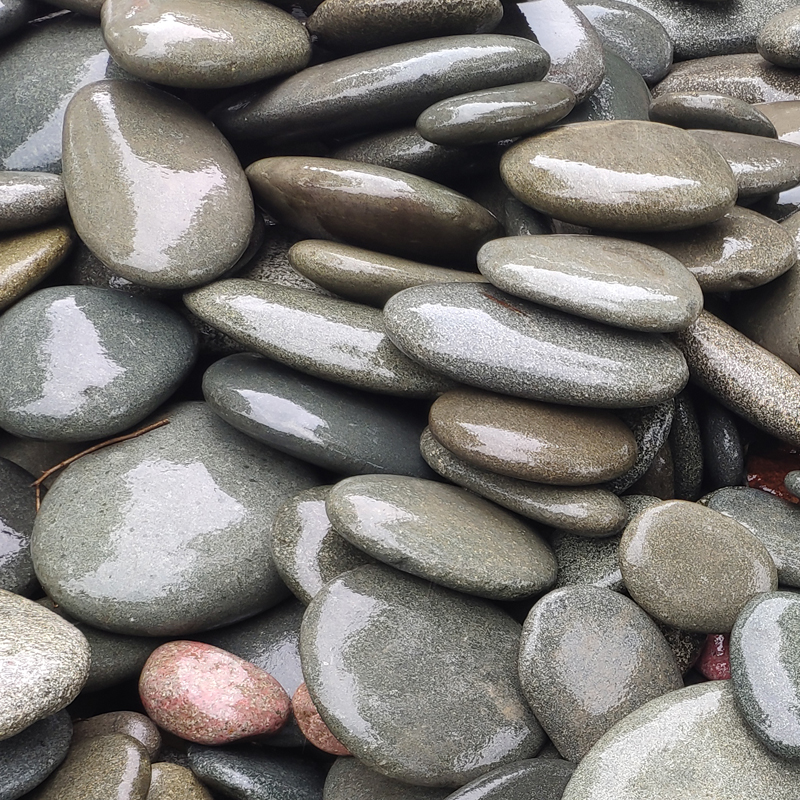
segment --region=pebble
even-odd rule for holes
[[[778,134],[774,125],[764,113],[752,105],[734,97],[710,92],[694,91],[696,92],[679,92],[663,94],[653,100],[649,110],[649,116],[652,121],[688,129],[709,129],[734,132],[770,138],[778,138]]]
[[[391,778],[424,786],[460,786],[496,766],[535,755],[545,739],[522,695],[516,665],[521,626],[490,602],[460,594],[383,566],[363,566],[327,583],[308,607],[301,632],[301,654],[306,682],[319,712],[335,736],[363,763]],[[383,653],[380,670],[373,669],[371,659],[378,648]]]
[[[323,796],[325,800],[444,800],[452,794],[450,789],[412,785],[391,779],[366,767],[357,758],[338,758],[333,764],[326,778]]]
[[[13,231],[45,224],[58,219],[66,210],[66,199],[62,179],[59,175],[44,173],[33,174],[29,172],[15,171],[0,171],[0,231],[4,232]]]
[[[541,401],[596,407],[626,407],[656,404],[677,394],[687,381],[686,365],[674,346],[656,335],[615,329],[509,296],[501,291],[478,284],[447,284],[411,287],[389,299],[383,311],[388,336],[405,353],[423,365],[453,379],[483,389]],[[557,371],[551,368],[554,361],[560,365]]]
[[[631,486],[631,491],[637,494],[652,496],[665,500],[676,498],[675,489],[675,467],[669,438],[657,452],[652,462],[642,477]]]
[[[189,769],[180,765],[168,763],[157,763],[152,765],[151,772],[151,780],[147,800],[212,800],[212,796],[204,786],[197,779]]]
[[[0,693],[0,742],[19,733],[29,726],[67,706],[78,694],[86,681],[89,670],[89,646],[84,637],[76,628],[41,606],[25,598],[0,589],[0,685],[14,689]]]
[[[134,439],[108,447],[70,465],[45,497],[33,529],[32,554],[36,571],[47,593],[75,619],[112,632],[142,636],[180,636],[240,620],[277,604],[287,593],[272,562],[265,533],[280,505],[296,492],[316,484],[316,475],[310,467],[257,443],[224,423],[203,403],[190,402],[175,406],[165,414],[170,424]]]
[[[441,395],[431,407],[429,414],[430,431],[439,442],[458,457],[481,469],[528,481],[562,486],[595,484],[623,475],[633,464],[637,455],[637,447],[632,432],[610,412],[551,405],[468,389],[458,389]]]
[[[161,736],[157,727],[147,716],[139,713],[127,711],[117,711],[94,716],[76,723],[74,727],[72,741],[73,745],[83,740],[110,734],[124,734],[138,741],[145,750],[151,760],[155,760],[161,748]]]
[[[767,549],[747,528],[729,517],[699,504],[678,500],[670,500],[643,511],[632,519],[625,529],[620,543],[619,556],[623,579],[632,598],[655,619],[684,630],[706,633],[729,632],[745,603],[757,593],[774,590],[777,585],[776,567]]]
[[[252,83],[303,69],[311,58],[311,47],[308,34],[302,24],[285,11],[253,0],[213,1],[198,4],[185,0],[177,3],[157,0],[142,4],[134,0],[109,0],[101,11],[101,22],[104,39],[115,61],[130,73],[146,81],[169,86],[204,89],[222,88]]]
[[[703,453],[698,420],[690,394],[685,390],[676,397],[673,423],[668,440],[674,467],[674,498],[684,500],[695,501],[700,498],[703,478]]]
[[[727,680],[731,678],[731,670],[729,648],[730,636],[726,634],[708,634],[703,651],[697,663],[697,668],[700,673],[709,680]]]
[[[299,686],[291,701],[293,715],[302,732],[310,742],[324,752],[338,756],[346,756],[350,755],[349,751],[335,738],[319,714],[311,698],[305,682]]]
[[[762,57],[773,64],[788,68],[800,68],[800,13],[796,6],[769,17],[761,28],[756,41],[758,51]]]
[[[784,482],[787,489],[796,496],[800,496],[800,471],[795,470],[787,474]]]
[[[777,136],[780,140],[796,144],[800,142],[800,119],[797,114],[800,107],[800,100],[782,101],[759,104],[753,107],[758,112],[763,114],[775,128]]]
[[[464,786],[449,796],[448,800],[559,800],[574,770],[574,765],[559,758],[543,758],[541,753],[538,758],[522,760],[490,771]]]
[[[731,681],[719,681],[690,686],[662,696],[639,708],[614,727],[578,766],[561,800],[609,800],[620,797],[630,800],[672,800],[676,797],[723,797],[727,800],[751,800],[768,791],[771,800],[793,800],[796,796],[800,769],[767,751],[750,730],[737,709]]]
[[[602,537],[589,537],[565,531],[554,531],[549,539],[558,563],[558,575],[555,589],[578,585],[587,585],[618,592],[625,591],[617,557],[621,535]]]
[[[528,702],[546,733],[566,760],[578,763],[613,725],[652,699],[684,687],[672,650],[654,623],[636,603],[619,593],[592,586],[572,586],[554,590],[536,602],[525,621],[521,641],[519,667],[523,690]]]
[[[38,587],[38,583],[30,554],[30,543],[36,511],[35,498],[35,491],[32,485],[35,477],[14,463],[4,458],[0,458],[0,589],[27,597],[35,593]]]
[[[699,408],[701,437],[703,445],[704,481],[707,488],[712,490],[724,487],[741,485],[745,482],[744,455],[744,447],[733,414],[707,395]]]
[[[363,305],[326,297],[300,289],[241,279],[232,279],[216,282],[186,294],[183,300],[191,312],[246,347],[281,363],[310,375],[354,388],[409,397],[430,397],[449,389],[453,384],[445,378],[426,369],[400,351],[387,336],[384,317],[379,310]]]
[[[703,303],[703,294],[697,282],[680,261],[652,247],[620,239],[589,235],[566,234],[555,236],[520,236],[497,239],[484,245],[478,253],[478,268],[495,286],[515,296],[613,326],[640,331],[669,332],[687,327],[699,316]]]
[[[614,120],[578,123],[546,131],[519,143],[503,156],[500,167],[503,180],[520,200],[538,210],[573,224],[619,231],[683,230],[717,220],[730,210],[736,200],[736,182],[724,159],[711,148],[680,129],[640,120]]]

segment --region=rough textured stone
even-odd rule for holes
[[[0,232],[13,231],[44,224],[55,220],[66,211],[66,199],[62,179],[58,175],[43,173],[32,174],[28,172],[12,171],[0,172]]]
[[[725,95],[711,92],[679,92],[663,94],[652,101],[649,111],[650,119],[655,122],[669,124],[688,129],[709,129],[729,131],[771,138],[778,138],[778,134],[774,125],[764,113],[745,101]]]
[[[4,458],[0,458],[0,589],[26,596],[33,594],[38,586],[30,554],[30,541],[36,512],[35,497],[36,493],[32,485],[35,477],[14,463]]]

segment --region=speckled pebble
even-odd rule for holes
[[[621,535],[615,535],[604,537],[587,537],[556,529],[549,538],[558,563],[558,576],[555,589],[576,585],[589,585],[620,592],[625,590],[617,557]]]
[[[723,130],[771,138],[778,138],[778,134],[773,124],[767,116],[751,104],[737,98],[711,92],[678,92],[663,94],[653,100],[649,110],[649,116],[652,121],[686,128]]]
[[[147,800],[212,800],[212,796],[204,786],[197,779],[190,770],[179,765],[168,763],[157,763],[152,765],[151,772],[151,780]]]
[[[59,175],[44,173],[34,173],[18,171],[0,171],[0,232],[12,231],[45,224],[56,219],[66,211],[66,200],[63,183]]]
[[[332,766],[326,778],[324,790],[324,800],[445,800],[451,793],[450,789],[433,787],[417,786],[394,780],[366,767],[357,758],[338,758]]]
[[[729,647],[730,639],[730,634],[708,634],[703,650],[697,662],[697,671],[709,680],[727,680],[731,678],[731,671]]]
[[[769,17],[761,28],[756,41],[757,48],[762,57],[773,64],[792,69],[800,68],[800,12],[797,7],[793,7]]]
[[[155,760],[161,747],[161,735],[155,724],[145,715],[130,711],[114,711],[91,717],[76,723],[73,730],[73,745],[83,740],[114,733],[125,734],[138,741],[146,750],[151,761]]]
[[[703,472],[703,452],[698,419],[693,401],[689,393],[685,390],[675,398],[675,414],[668,439],[674,467],[674,498],[692,501],[698,500],[702,492]]]
[[[29,597],[36,591],[38,584],[30,554],[30,542],[36,510],[35,501],[34,476],[14,463],[4,458],[0,458],[0,589]]]
[[[712,398],[705,396],[699,407],[701,437],[703,444],[704,470],[704,482],[707,489],[713,490],[728,486],[737,486],[745,483],[744,455],[744,445],[733,414]]]
[[[298,725],[308,741],[323,751],[338,756],[347,756],[351,754],[331,732],[319,714],[311,698],[305,682],[298,687],[292,698],[292,711]]]

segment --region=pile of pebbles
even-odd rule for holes
[[[0,0],[0,800],[672,800],[684,798],[798,800],[800,778],[800,0],[275,0]]]

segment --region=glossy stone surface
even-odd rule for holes
[[[233,427],[283,452],[343,475],[383,473],[429,477],[431,472],[419,453],[419,437],[424,426],[424,418],[401,405],[375,404],[374,397],[299,373],[256,355],[240,354],[227,357],[213,364],[203,376],[203,393],[211,408]]]
[[[707,488],[712,489],[741,485],[745,482],[744,477],[744,446],[733,414],[712,398],[706,397],[704,402],[698,407],[704,462],[704,482]]]
[[[663,94],[653,100],[649,112],[650,120],[689,129],[709,129],[729,131],[777,139],[777,133],[774,125],[761,111],[744,101],[727,95],[710,92],[695,91]]]
[[[621,501],[609,491],[598,487],[564,487],[539,484],[517,479],[480,469],[459,458],[436,440],[427,428],[423,433],[420,442],[421,453],[432,468],[448,480],[525,517],[555,528],[574,531],[584,536],[607,536],[621,530],[628,518]]]
[[[35,477],[8,459],[0,458],[0,589],[26,596],[32,595],[38,585],[30,554],[30,542],[36,510],[35,503],[35,491],[32,485]]]
[[[49,594],[73,616],[92,625],[121,634],[178,636],[238,621],[276,604],[287,593],[271,561],[266,533],[278,508],[289,496],[316,483],[316,475],[309,467],[253,441],[224,423],[202,403],[184,403],[166,411],[171,423],[140,437],[101,450],[70,465],[44,499],[34,527],[32,553],[37,573]]]
[[[540,756],[536,759],[525,759],[493,770],[469,783],[449,796],[448,800],[559,800],[574,770],[574,765],[558,758],[544,758]]]
[[[769,17],[759,32],[756,42],[757,48],[762,57],[773,64],[788,68],[800,68],[800,13],[797,8],[793,7]]]
[[[412,287],[392,297],[383,309],[387,333],[399,348],[421,364],[455,380],[484,389],[547,402],[600,407],[628,407],[655,404],[673,396],[687,383],[686,366],[676,349],[664,339],[650,334],[619,330],[527,302],[477,283]],[[553,362],[560,364],[557,374],[550,368]]]
[[[206,0],[202,2],[154,0],[144,4],[131,0],[111,0],[102,4],[101,21],[104,38],[113,57],[127,71],[146,81],[173,86],[206,89],[238,86],[297,71],[305,67],[312,56],[309,37],[301,24],[285,11],[253,0],[236,0],[232,2]]]
[[[13,736],[34,723],[62,709],[76,697],[87,679],[89,667],[89,647],[83,635],[72,626],[41,606],[16,594],[0,589],[0,684],[14,689],[0,694],[0,741]]]
[[[443,800],[451,794],[451,789],[412,785],[391,779],[366,767],[357,758],[338,758],[329,770],[324,787],[324,800]]]
[[[295,720],[308,741],[324,752],[334,755],[341,756],[350,755],[349,751],[335,738],[319,714],[311,698],[305,683],[302,683],[293,696],[291,706]]]
[[[436,482],[400,476],[371,475],[345,479],[332,487],[325,502],[326,511],[334,530],[349,542],[377,560],[422,578],[467,594],[501,600],[510,600],[534,595],[552,586],[556,578],[556,561],[549,547],[533,527],[491,503],[463,489]],[[486,531],[492,531],[491,541],[487,540]]]
[[[678,500],[670,500],[642,511],[630,521],[623,534],[619,554],[623,579],[633,599],[654,618],[682,630],[710,633],[729,632],[746,601],[758,593],[773,590],[777,587],[777,572],[769,552],[749,530],[734,520],[699,504]]]
[[[562,486],[595,484],[623,475],[633,464],[637,455],[636,443],[632,433],[619,419],[609,412],[551,405],[468,389],[458,389],[439,396],[429,411],[430,431],[442,445],[459,457],[481,469],[524,480]]]
[[[619,239],[589,235],[565,234],[557,236],[509,237],[487,242],[478,253],[478,268],[497,287],[516,296],[614,326],[641,331],[668,332],[684,328],[696,319],[702,308],[703,299],[700,287],[679,261],[653,248]]]
[[[150,786],[146,800],[212,800],[212,796],[204,786],[197,779],[189,769],[180,765],[168,763],[158,763],[152,765]]]
[[[684,390],[675,398],[675,413],[668,441],[673,460],[674,472],[674,498],[696,502],[702,494],[703,470],[703,449],[695,405],[688,390]]]
[[[683,683],[672,651],[655,624],[636,603],[616,592],[592,586],[572,586],[551,591],[534,605],[524,623],[520,650],[519,669],[524,693],[539,722],[564,758],[577,764],[613,725],[650,700],[682,687]]]
[[[129,711],[118,711],[97,715],[78,722],[74,725],[72,743],[76,744],[82,740],[114,733],[127,735],[136,740],[143,746],[151,760],[155,760],[161,747],[161,736],[155,724],[145,715]]]
[[[301,649],[304,675],[313,700],[334,735],[364,764],[388,776],[423,786],[459,786],[494,767],[534,755],[543,742],[543,735],[522,695],[516,668],[520,626],[500,610],[481,599],[465,596],[382,566],[364,566],[351,571],[327,584],[311,603],[302,624]],[[381,652],[378,669],[373,657],[377,649]],[[408,719],[416,721],[412,730],[408,726]]]
[[[800,100],[781,101],[757,104],[754,108],[760,113],[764,114],[774,127],[780,140],[798,144],[800,140],[800,118],[798,118],[798,109],[800,109]]]
[[[159,288],[180,289],[205,283],[225,273],[242,256],[250,238],[254,222],[252,195],[239,162],[227,141],[202,115],[170,95],[138,83],[119,81],[98,82],[79,91],[70,102],[64,121],[64,180],[70,213],[79,235],[93,253],[114,272],[134,282]]]
[[[58,175],[43,173],[34,174],[17,171],[0,171],[0,231],[13,231],[44,224],[56,219],[66,211],[66,201],[62,179]]]
[[[767,790],[772,800],[791,800],[796,794],[800,770],[766,750],[750,730],[737,709],[730,680],[691,686],[653,700],[616,725],[578,766],[562,800],[609,800],[623,796],[628,800],[673,800],[678,796],[723,797],[727,800],[750,800]]]
[[[709,634],[706,639],[705,645],[696,665],[698,671],[709,680],[729,680],[731,676],[729,646],[730,634]]]
[[[551,60],[539,44],[513,37],[485,34],[479,36],[444,37],[391,46],[313,66],[271,88],[254,90],[245,97],[218,107],[212,117],[224,133],[236,139],[269,139],[276,143],[287,140],[306,140],[411,124],[425,108],[447,97],[497,86],[542,79],[548,69]]]

